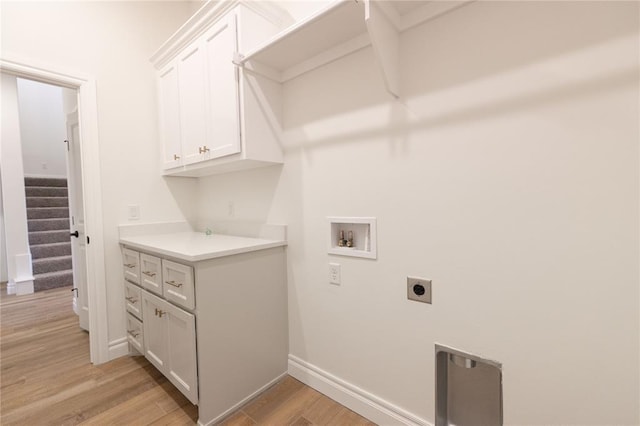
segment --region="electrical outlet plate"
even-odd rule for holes
[[[140,217],[140,212],[139,205],[129,205],[128,208],[128,216],[129,220],[138,220]]]
[[[432,304],[432,281],[426,279],[414,277],[407,277],[407,298],[410,300],[425,303]]]
[[[341,283],[341,275],[340,264],[334,263],[329,263],[329,281],[331,284],[340,285]]]

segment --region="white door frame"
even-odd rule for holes
[[[109,361],[108,340],[108,321],[106,301],[106,288],[101,185],[97,112],[96,82],[95,78],[80,73],[57,70],[47,65],[37,65],[23,61],[0,57],[0,72],[59,86],[78,90],[78,105],[80,140],[82,147],[82,166],[84,210],[86,235],[91,238],[87,248],[87,286],[89,313],[90,358],[92,363],[97,364]]]

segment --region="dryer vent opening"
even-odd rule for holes
[[[500,363],[444,346],[436,345],[436,426],[502,426],[502,367]]]

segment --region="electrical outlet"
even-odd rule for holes
[[[129,220],[138,220],[140,217],[140,213],[139,206],[137,205],[129,205],[128,208],[128,216]]]
[[[341,283],[341,271],[340,264],[334,263],[329,263],[329,281],[331,284],[340,285]]]
[[[432,281],[425,279],[413,277],[407,277],[407,298],[411,300],[431,304],[432,302]]]

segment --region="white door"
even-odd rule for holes
[[[167,353],[168,347],[166,322],[167,318],[166,307],[168,303],[145,291],[142,291],[142,315],[144,319],[143,323],[144,345],[144,355],[156,368],[166,375],[167,373]]]
[[[218,23],[206,34],[205,39],[207,66],[208,115],[207,119],[208,129],[208,146],[211,158],[215,158],[237,153],[241,150],[240,140],[239,105],[239,70],[231,61],[237,49],[236,14],[230,14],[227,18]]]
[[[80,144],[78,115],[77,111],[67,116],[67,170],[70,216],[70,223],[72,250],[72,257],[74,292],[73,309],[79,317],[79,324],[82,329],[89,331],[89,314],[87,288],[86,242],[84,212],[82,176],[81,157],[81,148]]]
[[[195,323],[195,316],[184,311],[166,302],[166,322],[169,360],[168,361],[168,379],[194,404],[198,404],[197,367],[196,346]]]
[[[158,80],[160,96],[160,116],[161,132],[160,136],[162,141],[163,154],[163,168],[168,169],[179,166],[183,163],[181,159],[182,153],[180,134],[180,111],[178,79],[178,73],[176,64],[172,63],[159,73],[159,80]]]
[[[178,60],[178,77],[180,112],[180,129],[183,165],[189,164],[209,159],[209,153],[206,140],[206,112],[205,89],[205,56],[200,41],[195,41]]]

